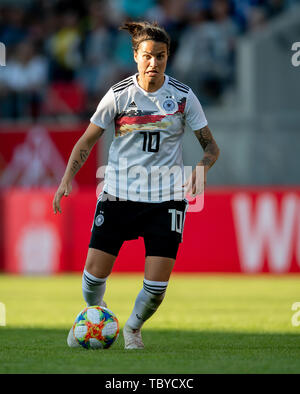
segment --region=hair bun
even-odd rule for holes
[[[133,36],[135,36],[139,34],[145,27],[144,23],[134,22],[125,22],[120,28],[120,30],[126,30]]]
[[[121,26],[120,26],[119,30],[123,30],[128,31],[131,36],[133,49],[136,50],[138,49],[140,43],[145,40],[152,40],[158,42],[164,42],[167,46],[168,53],[169,55],[170,42],[170,38],[167,33],[163,28],[159,26],[157,22],[151,23],[147,21],[137,22],[134,21],[130,22],[126,22]]]

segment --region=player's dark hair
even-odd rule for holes
[[[170,38],[167,32],[155,22],[152,23],[145,21],[141,22],[127,22],[120,26],[119,30],[123,30],[128,31],[131,36],[133,49],[135,51],[137,51],[139,46],[141,42],[148,40],[152,40],[158,42],[162,42],[167,45],[167,49],[168,55],[170,48]]]

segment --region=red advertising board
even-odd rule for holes
[[[277,273],[300,272],[300,188],[273,188],[247,188],[219,189],[215,188],[205,193],[205,202],[203,211],[187,216],[184,234],[184,242],[179,253],[177,267],[181,271],[188,260],[187,271],[197,271],[197,267],[202,272],[233,272],[260,273],[264,272]]]
[[[64,259],[63,251],[64,237],[62,222],[62,218],[54,218],[49,208],[51,205],[51,196],[48,192],[40,191],[35,192],[31,191],[26,191],[17,189],[5,193],[4,204],[4,228],[5,246],[4,250],[5,270],[12,273],[37,274],[47,274],[57,272],[61,269],[61,263]]]
[[[74,145],[86,129],[87,124],[65,125],[61,127],[57,125],[51,126],[40,125],[17,127],[5,127],[2,125],[0,131],[0,189],[11,187],[56,187],[59,183],[64,173],[68,159]],[[99,157],[97,154],[97,149],[94,148],[91,152],[87,161],[78,174],[74,183],[75,188],[79,187],[87,187],[91,186],[96,187],[96,180],[97,160],[99,163]]]
[[[49,192],[49,187],[56,189],[64,173],[68,159],[73,147],[85,130],[88,124],[75,124],[64,122],[63,125],[56,124],[50,125],[29,125],[23,124],[11,126],[2,123],[0,127],[0,270],[4,268],[10,272],[33,272],[40,273],[55,272],[71,268],[69,264],[72,248],[68,246],[68,241],[74,235],[64,231],[68,222],[67,216],[60,219],[53,217],[51,210],[52,196]],[[89,187],[95,190],[97,183],[96,173],[98,164],[101,160],[98,148],[94,147],[89,156],[88,160],[77,175],[73,185],[73,195]],[[101,144],[101,139],[97,144]]]
[[[174,272],[214,272],[269,273],[281,274],[300,272],[300,188],[208,188],[204,197],[204,209],[199,212],[187,212],[182,243],[179,250]],[[52,200],[55,189],[44,191],[25,191],[21,189],[10,190],[2,194],[3,229],[2,240],[4,247],[4,270],[9,272],[32,273],[50,273],[70,271],[82,271],[86,257],[96,202],[96,190],[92,188],[88,190],[76,191],[62,201],[62,215],[54,215],[52,211]],[[144,242],[140,239],[124,243],[115,264],[114,272],[142,272],[144,267]]]

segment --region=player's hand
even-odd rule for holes
[[[203,193],[207,182],[207,175],[208,167],[204,166],[205,167],[200,168],[200,166],[196,166],[192,173],[186,182],[183,186],[185,188],[185,192],[191,196],[191,197],[195,197],[200,194]]]
[[[57,212],[61,213],[61,208],[60,203],[61,199],[64,195],[66,197],[71,193],[72,189],[72,185],[71,182],[66,182],[62,181],[55,194],[53,201],[53,210],[56,215]]]

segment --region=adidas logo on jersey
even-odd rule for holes
[[[129,104],[129,107],[133,108],[131,107],[137,107],[134,101],[133,101]]]

